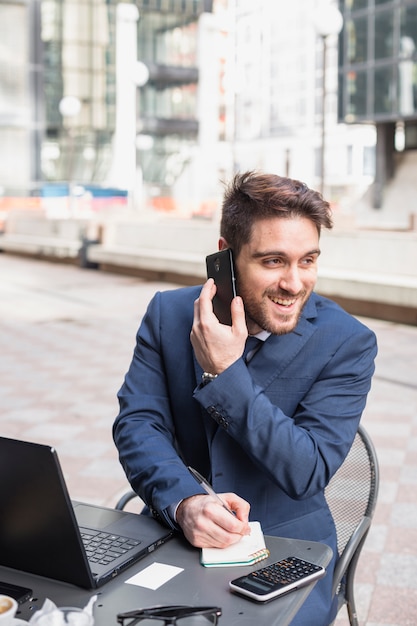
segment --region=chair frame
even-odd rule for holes
[[[359,626],[354,594],[354,580],[357,564],[371,525],[377,501],[379,488],[379,466],[376,451],[372,440],[363,426],[359,425],[354,444],[358,441],[365,449],[369,465],[370,477],[368,499],[364,513],[341,552],[334,571],[332,590],[332,597],[337,596],[338,603],[337,608],[338,613],[344,604],[346,604],[349,620],[351,626]],[[328,485],[330,485],[339,478],[337,471]],[[332,509],[331,499],[326,497],[331,511]],[[341,468],[349,458],[348,454]]]
[[[115,506],[116,511],[117,510],[123,510],[129,501],[139,496],[132,490],[129,491],[122,495]]]

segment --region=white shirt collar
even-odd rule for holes
[[[262,341],[266,341],[266,340],[272,333],[269,332],[265,330],[263,330],[258,333],[254,335],[249,335],[252,336],[253,336]]]

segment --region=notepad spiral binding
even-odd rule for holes
[[[267,549],[263,549],[253,553],[250,555],[253,560],[252,564],[255,564],[269,557],[270,553],[271,552]]]

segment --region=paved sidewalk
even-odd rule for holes
[[[116,396],[132,354],[137,326],[154,291],[176,286],[164,283],[146,282],[137,278],[110,274],[0,254],[0,434],[55,445],[58,451],[72,498],[112,506],[128,487],[111,438],[111,427],[118,410]],[[361,626],[416,626],[417,619],[417,328],[373,320],[365,320],[377,333],[380,347],[376,374],[363,421],[377,447],[381,468],[380,496],[374,523],[359,564],[356,591]],[[348,623],[342,611],[336,623],[343,626]]]

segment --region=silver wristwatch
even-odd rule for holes
[[[202,375],[201,384],[204,386],[215,379],[219,375],[206,372],[205,371]]]

